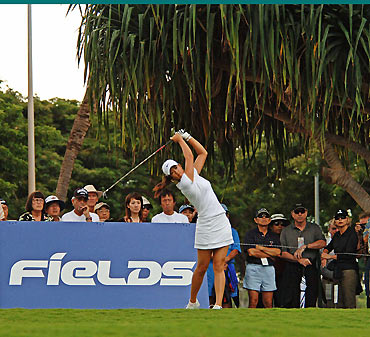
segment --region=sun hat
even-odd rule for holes
[[[146,197],[142,196],[143,204],[143,209],[145,206],[148,207],[150,209],[154,208],[153,207],[150,202]]]
[[[88,185],[84,186],[84,189],[88,191],[86,192],[93,192],[97,194],[98,198],[98,199],[102,196],[103,192],[101,191],[95,190],[97,189],[93,186],[95,185]]]
[[[94,212],[95,212],[101,208],[103,207],[107,207],[110,211],[110,207],[107,203],[101,202],[97,204],[96,204],[94,208]]]
[[[271,224],[275,223],[273,222],[277,222],[279,221],[283,222],[283,226],[288,226],[289,224],[289,222],[284,215],[280,213],[281,214],[272,214],[271,217]]]
[[[47,208],[51,203],[55,202],[59,203],[60,209],[60,211],[64,210],[65,206],[65,205],[64,201],[60,200],[57,196],[53,195],[49,195],[45,200],[45,208]]]

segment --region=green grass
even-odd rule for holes
[[[339,309],[225,309],[220,311],[208,310],[80,310],[59,309],[39,310],[13,309],[2,309],[0,313],[0,336],[25,336],[29,337],[48,336],[71,336],[75,337],[110,336],[148,336],[153,337],[158,336],[179,337],[184,336],[203,337],[221,336],[225,337],[252,336],[298,336],[302,337],[311,336],[317,337],[321,336],[350,337],[369,336],[369,329],[368,325],[370,312],[365,309],[344,310]]]

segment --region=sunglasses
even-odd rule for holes
[[[278,222],[274,222],[273,225],[276,226],[284,226],[284,223],[280,221]]]
[[[295,209],[294,212],[296,214],[304,214],[306,211],[306,209],[301,208],[299,209]]]
[[[270,218],[270,215],[265,213],[260,213],[262,214],[257,215],[257,218]]]
[[[336,215],[334,218],[336,220],[345,219],[348,217],[344,215]]]
[[[149,206],[145,206],[147,205],[143,206],[143,209],[149,210],[152,208]]]

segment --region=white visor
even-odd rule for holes
[[[170,170],[173,166],[177,166],[178,164],[177,162],[171,159],[169,159],[164,162],[162,166],[162,170],[165,176],[169,176],[170,174]]]

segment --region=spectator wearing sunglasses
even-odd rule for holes
[[[284,272],[286,261],[279,256],[276,256],[274,260],[275,276],[276,285],[277,289],[274,293],[273,297],[274,303],[274,307],[281,307],[282,303],[282,299],[284,296],[285,289],[286,289],[284,276]],[[283,229],[290,224],[289,222],[283,214],[272,214],[271,219],[270,227],[272,231],[280,237],[280,235]]]
[[[269,212],[265,208],[261,208],[256,214],[254,220],[257,225],[256,228],[247,232],[245,238],[245,250],[247,257],[247,262],[243,287],[248,290],[249,302],[249,308],[256,308],[258,303],[259,293],[262,293],[262,301],[265,308],[272,308],[273,293],[276,289],[274,262],[272,257],[280,255],[281,253],[279,236],[271,231],[269,227],[271,220]]]
[[[356,255],[358,248],[358,237],[354,228],[350,226],[350,220],[346,210],[339,209],[334,216],[334,223],[338,230],[334,235],[331,241],[325,248],[321,256],[322,260],[336,260],[336,264],[334,272],[334,278],[339,280],[338,308],[356,308],[356,290],[358,282],[358,264],[356,259]],[[334,255],[329,255],[329,253],[334,250]],[[350,253],[348,255],[342,253]]]
[[[146,197],[142,196],[143,203],[142,216],[142,221],[145,222],[150,222],[150,220],[148,218],[150,211],[153,207],[150,202]]]
[[[282,249],[282,257],[287,261],[284,273],[284,277],[287,281],[286,287],[286,291],[284,295],[282,306],[288,308],[300,308],[300,296],[301,292],[300,285],[303,275],[306,281],[305,302],[305,307],[315,307],[317,302],[319,282],[319,250],[325,247],[326,243],[325,238],[321,229],[317,224],[313,223],[307,222],[307,208],[301,203],[294,205],[291,215],[295,223],[293,223],[283,229],[280,238]]]

